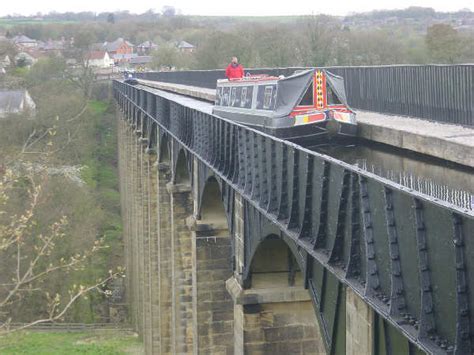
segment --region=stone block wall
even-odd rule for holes
[[[196,246],[196,300],[197,322],[196,327],[198,338],[198,345],[199,353],[206,354],[232,354],[233,350],[233,303],[231,298],[225,287],[225,280],[232,275],[231,260],[231,252],[230,237],[201,237],[197,236],[195,240]]]
[[[310,300],[307,301],[274,303],[250,305],[246,305],[242,306],[244,351],[244,354],[326,354],[325,347],[318,327],[315,323],[314,314],[314,310]]]

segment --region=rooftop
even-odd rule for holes
[[[195,46],[185,41],[181,41],[180,43],[179,41],[178,48],[187,48],[192,49],[190,48],[195,48]]]
[[[87,58],[89,60],[99,60],[104,58],[107,54],[107,52],[105,51],[90,51],[92,52],[88,53]]]
[[[130,64],[146,64],[152,62],[152,57],[150,56],[138,56],[130,59]]]
[[[28,37],[24,35],[19,35],[14,37],[13,36],[12,40],[15,44],[30,43],[36,43],[37,41]]]
[[[129,46],[133,47],[134,45],[130,42],[120,37],[115,40],[116,41],[110,42],[104,42],[103,45],[104,49],[109,52],[111,51],[115,51],[124,43],[125,43]]]
[[[151,41],[146,41],[138,45],[138,47],[147,48],[155,48],[159,46]]]
[[[11,111],[20,110],[23,102],[28,94],[26,90],[0,90],[0,111]]]

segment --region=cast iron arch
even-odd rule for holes
[[[186,152],[184,149],[180,149],[174,166],[173,181],[176,184],[191,184],[191,175],[189,169]]]
[[[299,286],[304,287],[304,274],[303,276],[304,266],[299,264],[299,259],[293,252],[291,248],[284,238],[276,234],[269,234],[260,241],[250,258],[249,269],[245,283],[245,288],[252,288],[252,283],[253,275],[260,274],[276,274],[287,275],[287,286]],[[284,284],[278,284],[280,287]]]
[[[169,142],[168,136],[166,134],[162,134],[160,139],[160,143],[158,154],[158,159],[160,163],[170,163],[171,159],[170,151]]]
[[[157,140],[158,130],[156,122],[152,122],[151,125],[151,127],[148,132],[148,144],[147,148],[150,150],[156,151],[157,147]]]
[[[221,186],[215,176],[211,175],[204,184],[200,198],[199,214],[198,215],[201,221],[206,222],[211,222],[216,221],[220,223],[224,221],[226,225],[228,224],[227,217]]]

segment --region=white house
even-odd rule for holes
[[[35,114],[36,106],[34,102],[29,94],[26,90],[0,90],[0,118],[5,117],[10,114],[29,113],[32,118]]]
[[[86,59],[88,63],[89,66],[93,67],[104,68],[108,68],[113,66],[114,64],[114,60],[110,58],[109,54],[105,51],[93,51],[88,54],[88,55]]]

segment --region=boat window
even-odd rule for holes
[[[218,105],[222,105],[222,92],[223,88],[222,87],[218,87],[220,88],[217,88],[216,95],[216,100],[215,104]]]
[[[335,105],[342,104],[342,103],[337,96],[329,84],[326,84],[327,100],[327,104],[330,105]]]
[[[243,107],[248,108],[252,108],[253,97],[253,93],[254,87],[252,86],[248,86],[250,87],[246,87],[247,91],[245,103],[244,103]]]
[[[235,95],[232,106],[235,107],[240,107],[241,105],[241,97],[242,87],[238,86],[240,87],[236,87],[235,94]]]
[[[243,107],[244,107],[247,101],[247,87],[242,87],[241,95],[241,99],[240,106]]]
[[[230,87],[224,87],[221,101],[222,101],[221,105],[224,106],[229,106],[230,100]]]
[[[273,87],[271,86],[267,86],[266,88],[265,86],[264,98],[263,109],[269,109],[271,105],[272,99]]]
[[[275,99],[272,99],[273,93],[277,94],[276,93],[276,85],[272,84],[273,85],[260,85],[256,88],[257,92],[256,110],[257,109],[261,110],[265,110],[272,109],[275,105]]]
[[[311,83],[304,95],[299,104],[299,106],[313,106],[314,103],[313,98],[313,83]]]
[[[236,87],[232,87],[231,89],[230,102],[230,106],[235,106],[236,96],[236,92],[237,88]]]

